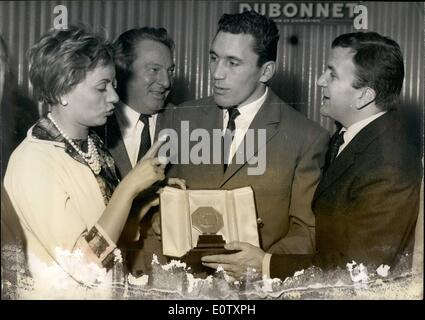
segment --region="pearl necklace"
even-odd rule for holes
[[[47,116],[49,118],[56,128],[67,142],[73,147],[89,166],[90,168],[96,175],[100,173],[101,168],[98,151],[91,137],[88,135],[88,152],[86,153],[81,150],[62,130],[58,125],[52,115],[49,112]]]

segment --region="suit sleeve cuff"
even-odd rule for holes
[[[266,253],[263,258],[262,265],[262,271],[263,277],[268,278],[270,278],[270,264],[271,256],[273,256],[269,253]]]

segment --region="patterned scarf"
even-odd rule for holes
[[[95,132],[90,130],[89,134],[95,145],[99,154],[101,169],[98,175],[93,172],[100,188],[104,201],[106,207],[115,189],[120,181],[119,180],[115,168],[115,164],[113,159],[109,152],[100,138]],[[85,165],[90,168],[80,154],[67,142],[54,125],[47,117],[48,116],[44,114],[34,126],[32,132],[33,137],[42,140],[64,143],[65,147],[65,152],[75,160]],[[88,143],[87,140],[73,139],[73,141],[82,151],[87,150]]]

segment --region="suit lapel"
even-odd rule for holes
[[[323,176],[316,190],[313,200],[314,201],[327,189],[333,185],[336,181],[342,177],[347,170],[354,165],[355,165],[357,154],[362,153],[367,146],[387,129],[392,126],[388,123],[394,118],[394,111],[389,111],[384,115],[369,124],[361,130],[333,162]]]
[[[222,130],[223,124],[223,111],[216,105],[212,105],[214,106],[203,107],[204,118],[202,119],[203,123],[203,125],[198,127],[207,129],[208,131],[212,133],[212,130],[217,129]]]
[[[316,191],[314,197],[313,201],[318,197],[328,188],[333,185],[335,181],[336,181],[354,164],[355,160],[355,152],[354,148],[350,148],[350,146],[347,146],[334,161],[323,175],[322,179],[320,181]]]
[[[223,114],[221,109],[212,100],[197,106],[184,106],[189,110],[180,110],[184,115],[180,118],[189,122],[189,134],[192,134],[195,129],[199,129],[206,130],[210,138],[209,145],[210,164],[201,165],[199,168],[200,169],[198,179],[207,179],[204,177],[208,177],[208,188],[220,188],[220,182],[223,176],[223,168],[221,164],[221,157],[218,163],[214,161],[214,157],[215,153],[213,140],[214,130],[221,130],[223,125]],[[173,119],[173,123],[178,130],[180,137],[179,141],[181,142],[183,132],[181,132],[181,123],[175,123],[180,121],[178,116]],[[195,145],[199,144],[199,141],[190,141],[188,150],[189,154]],[[218,138],[221,139],[221,131],[219,136]],[[184,151],[179,147],[180,152]],[[205,171],[206,176],[203,175]],[[191,163],[190,158],[189,161]]]
[[[208,107],[204,108],[203,113],[204,117],[203,117],[201,125],[197,127],[205,129],[209,132],[210,140],[210,151],[211,161],[214,162],[213,158],[217,150],[214,150],[214,145],[213,140],[214,134],[214,130],[220,130],[220,140],[221,138],[221,132],[223,125],[223,111],[215,104]],[[211,181],[211,186],[215,185],[215,188],[220,188],[223,175],[223,166],[219,164],[214,165],[208,165],[208,171],[214,170],[214,177],[214,181]],[[218,160],[221,162],[222,157]],[[220,155],[222,151],[220,148]],[[218,145],[221,147],[221,144]]]
[[[121,133],[115,114],[108,119],[106,130],[106,145],[111,154],[115,161],[116,166],[118,170],[120,178],[123,178],[132,168],[123,139]]]
[[[158,113],[156,121],[155,128],[154,138],[153,142],[157,141],[159,132],[164,128],[165,128],[164,117],[163,112],[159,112],[161,113]]]
[[[159,132],[163,129],[167,129],[171,128],[170,124],[172,123],[172,117],[174,110],[175,106],[173,104],[169,103],[168,103],[164,109],[160,112],[157,115],[156,123],[155,125],[154,142],[158,140],[158,136]]]
[[[246,143],[246,135],[237,150],[231,164],[228,167],[222,179],[220,187],[221,187],[233,176],[253,157],[257,155],[259,151],[263,150],[272,137],[278,132],[278,127],[281,117],[281,101],[269,88],[269,93],[267,98],[263,105],[257,113],[249,127],[249,130],[254,129],[254,145],[253,152],[248,154],[247,158],[245,149]],[[266,141],[259,142],[258,135],[258,129],[266,129]],[[240,159],[244,159],[242,163],[236,163],[237,155],[240,154]]]

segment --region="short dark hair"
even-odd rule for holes
[[[123,33],[113,42],[114,54],[114,58],[116,66],[116,72],[118,91],[120,92],[126,82],[131,76],[131,66],[136,59],[136,48],[142,40],[151,40],[159,42],[163,44],[173,52],[175,45],[173,40],[168,34],[166,29],[164,28],[142,27],[144,28],[136,28],[128,30]]]
[[[382,109],[389,109],[397,103],[403,85],[404,73],[403,56],[399,45],[392,39],[383,36],[375,32],[358,32],[356,33],[349,33],[338,36],[332,43],[332,48],[338,47],[349,48],[354,51],[353,62],[356,68],[356,81],[352,84],[354,88],[370,87],[375,90],[376,95],[375,104]]]
[[[279,39],[279,31],[274,21],[252,10],[253,11],[246,11],[236,14],[223,14],[218,23],[217,35],[220,31],[235,34],[249,34],[253,36],[255,40],[255,43],[253,48],[254,52],[258,54],[259,58],[257,64],[260,68],[265,62],[272,61],[276,61],[277,53],[277,47]]]
[[[51,105],[60,103],[61,96],[69,92],[75,86],[85,79],[86,73],[93,70],[99,65],[106,65],[113,64],[113,54],[112,47],[100,36],[94,34],[82,27],[72,26],[69,29],[63,30],[54,29],[45,34],[28,52],[29,62],[30,67],[29,72],[30,79],[35,91],[39,95],[39,100]]]

